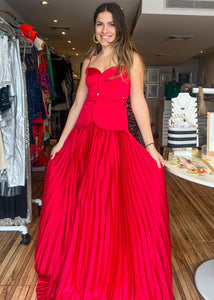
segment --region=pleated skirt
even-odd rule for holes
[[[35,268],[38,274],[37,295],[38,300],[173,300],[172,283],[169,219],[164,170],[157,167],[156,163],[142,146],[128,132],[103,130],[92,123],[87,126],[75,126],[66,140],[62,149],[53,160],[49,160],[44,186],[43,201],[35,254]]]

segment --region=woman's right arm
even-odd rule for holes
[[[59,152],[62,148],[66,139],[71,131],[74,127],[75,125],[83,105],[87,95],[88,91],[88,89],[86,85],[86,70],[90,59],[86,59],[83,64],[81,77],[79,85],[74,103],[71,108],[64,128],[58,143],[54,147],[51,152],[51,159],[55,159],[54,158],[57,152]]]

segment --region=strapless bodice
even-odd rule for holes
[[[117,71],[117,67],[112,67],[102,72],[96,68],[88,67],[86,71],[86,82],[88,89],[88,94],[83,106],[76,124],[78,126],[85,126],[89,124],[94,121],[96,125],[104,129],[109,130],[123,130],[128,131],[128,125],[126,107],[126,103],[129,93],[129,80],[127,72],[121,76],[118,76],[112,79],[111,78],[115,75]]]

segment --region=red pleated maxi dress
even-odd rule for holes
[[[171,273],[171,255],[168,204],[166,194],[165,178],[163,168],[159,169],[149,154],[132,136],[128,131],[128,127],[126,111],[126,101],[129,94],[129,79],[127,74],[113,78],[117,71],[115,67],[110,68],[103,72],[88,66],[86,73],[86,83],[88,87],[88,94],[77,122],[67,138],[62,149],[48,164],[44,187],[43,200],[39,229],[35,253],[35,268],[38,274],[37,300],[173,300]]]

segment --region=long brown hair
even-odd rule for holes
[[[128,29],[123,11],[117,3],[111,2],[107,2],[109,3],[104,3],[99,6],[96,10],[93,17],[94,27],[95,29],[95,26],[98,14],[107,11],[112,14],[116,29],[116,39],[112,42],[117,59],[118,65],[117,64],[118,70],[117,75],[119,71],[121,76],[125,69],[129,73],[131,67],[133,63],[133,51],[138,52],[133,43],[130,36]],[[89,53],[89,56],[99,53],[102,49],[100,43],[93,45]]]

